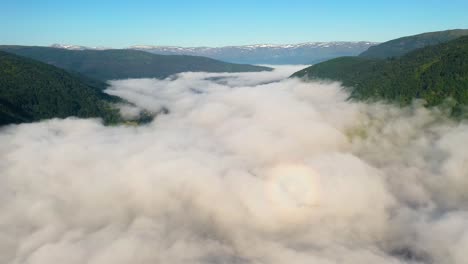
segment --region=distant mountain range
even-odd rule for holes
[[[267,44],[248,45],[240,46],[210,47],[187,47],[165,46],[138,45],[129,47],[128,49],[145,51],[162,55],[183,55],[202,56],[233,63],[262,64],[312,64],[340,56],[352,56],[356,55],[379,43],[365,41],[353,42],[338,41],[336,42],[312,42],[297,44],[287,44],[283,45]],[[99,47],[88,47],[72,45],[66,45],[54,44],[53,47],[75,50],[96,49],[106,49]]]
[[[177,73],[192,71],[193,72],[242,72],[271,71],[271,68],[251,65],[229,63],[205,57],[181,55],[159,55],[137,50],[125,49],[110,49],[106,50],[88,49],[81,49],[76,46],[64,46],[68,48],[60,48],[29,46],[0,46],[0,50],[44,62],[66,70],[71,72],[75,72],[91,78],[103,81],[115,79],[138,78],[164,78]]]
[[[468,30],[452,30],[427,33],[390,41],[383,43],[356,57],[341,57],[317,64],[297,72],[292,76],[302,78],[306,80],[325,79],[340,81],[351,91],[351,97],[355,99],[368,100],[383,100],[397,103],[401,105],[407,105],[414,99],[424,99],[427,106],[435,106],[446,102],[454,115],[467,114],[468,98]]]
[[[0,125],[35,121],[48,118],[73,116],[84,117],[101,117],[106,123],[115,123],[122,122],[122,118],[112,105],[116,103],[125,103],[121,99],[108,95],[102,91],[108,86],[102,81],[126,78],[163,78],[173,74],[188,71],[225,72],[239,72],[270,71],[272,68],[241,64],[228,63],[205,57],[185,55],[163,55],[153,54],[147,51],[169,54],[177,53],[208,54],[239,60],[252,60],[256,63],[307,63],[299,60],[301,52],[308,55],[301,56],[303,60],[309,60],[336,56],[340,52],[358,54],[358,49],[375,44],[370,42],[322,42],[293,45],[256,45],[218,48],[196,48],[137,46],[127,49],[93,48],[69,45],[50,47],[0,46],[0,110]],[[393,40],[371,47],[359,56],[345,56],[322,62],[295,73],[293,77],[300,77],[306,80],[315,79],[327,79],[340,81],[351,90],[351,98],[365,100],[384,100],[406,105],[416,98],[424,99],[428,106],[440,105],[450,99],[450,106],[454,114],[465,114],[468,104],[468,30],[450,30],[439,32],[432,32]],[[268,55],[276,52],[277,56],[267,59]],[[148,118],[142,115],[143,121]]]
[[[95,50],[102,50],[113,49],[109,47],[92,47],[76,45],[57,44],[54,44],[49,47],[56,48],[58,48],[72,50],[90,50],[88,49]]]

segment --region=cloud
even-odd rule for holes
[[[0,263],[54,263],[302,263],[465,263],[468,244],[468,178],[467,171],[468,157],[463,144],[468,141],[468,125],[445,118],[442,111],[424,109],[418,103],[403,109],[380,103],[367,104],[347,101],[347,94],[338,83],[305,83],[295,79],[285,79],[295,68],[285,67],[269,73],[237,73],[233,74],[183,73],[165,80],[147,79],[113,81],[108,92],[123,97],[141,109],[157,112],[164,108],[170,110],[147,125],[105,127],[96,119],[57,119],[0,128]],[[129,115],[136,115],[133,107],[127,110]]]

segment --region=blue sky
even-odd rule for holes
[[[52,0],[0,0],[0,44],[47,45],[58,43],[92,46],[124,47],[137,44],[195,46],[215,46],[266,43],[295,43],[312,41],[357,40],[383,41],[402,36],[425,32],[456,28],[468,28],[468,0],[412,0],[334,1],[294,0],[280,1],[246,0],[224,1],[195,0],[191,1],[101,0],[60,1]]]

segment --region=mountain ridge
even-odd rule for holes
[[[260,43],[255,44],[235,45],[217,46],[219,47],[207,46],[189,46],[191,47],[172,45],[155,45],[137,44],[122,48],[118,48],[95,46],[87,46],[71,44],[67,44],[55,43],[47,47],[67,49],[74,50],[83,50],[90,49],[95,50],[126,49],[141,49],[164,48],[168,48],[185,49],[189,50],[194,49],[206,49],[235,48],[262,48],[272,47],[283,48],[295,48],[303,46],[317,46],[332,45],[355,44],[359,44],[376,45],[382,42],[364,41],[313,41],[311,42],[292,43],[286,44]]]
[[[449,30],[428,32],[423,33],[409,36],[402,37],[384,42],[374,46],[369,47],[367,50],[358,55],[361,57],[374,58],[380,58],[382,59],[392,57],[399,57],[404,55],[416,49],[423,48],[427,46],[435,45],[447,42],[455,39],[460,37],[468,35],[468,29],[453,29]]]
[[[32,46],[0,46],[1,50],[47,63],[71,72],[75,72],[91,78],[103,81],[115,79],[140,78],[165,78],[171,75],[183,72],[191,71],[198,72],[244,72],[271,71],[272,69],[267,67],[242,64],[237,64],[229,63],[205,57],[182,55],[158,55],[143,51],[123,49],[95,50],[96,49],[82,50],[75,50],[59,48]]]
[[[312,64],[332,58],[342,56],[355,55],[359,54],[371,46],[378,44],[378,42],[364,41],[330,41],[326,42],[308,42],[293,44],[265,44],[235,45],[216,47],[199,46],[195,47],[168,46],[162,45],[133,45],[124,49],[140,50],[156,54],[165,55],[181,55],[202,56],[233,63],[262,64]],[[55,47],[59,47],[67,49],[95,49],[97,48],[72,45],[61,45],[55,44]]]
[[[294,44],[259,44],[217,47],[185,47],[140,45],[128,47],[157,54],[169,55],[182,54],[203,56],[230,62],[237,63],[260,64],[311,64],[336,57],[348,55],[357,55],[371,46],[378,43],[367,41],[336,41],[332,42],[309,42]]]
[[[362,100],[381,100],[398,103],[405,106],[415,99],[424,99],[426,106],[434,106],[441,105],[449,99],[451,108],[455,114],[466,114],[468,103],[468,36],[464,36],[438,45],[430,45],[423,48],[414,50],[398,58],[393,57],[385,59],[362,57],[341,57],[312,66],[295,73],[291,76],[309,79],[327,79],[341,82],[346,87],[351,91],[351,98]]]
[[[159,45],[133,45],[128,47],[128,49],[147,48],[145,49],[158,48],[169,48],[186,49],[190,50],[191,49],[211,49],[234,48],[292,48],[296,48],[306,46],[320,46],[333,45],[356,44],[364,44],[373,45],[380,44],[379,42],[363,41],[319,41],[317,42],[306,42],[291,44],[282,44],[262,43],[242,45],[230,45],[217,47],[203,46],[184,47],[184,46]]]

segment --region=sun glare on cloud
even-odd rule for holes
[[[319,206],[319,177],[318,173],[306,165],[291,163],[285,163],[273,167],[269,172],[266,187],[267,198],[273,208],[278,216],[285,221],[295,222],[304,220],[304,217],[307,217],[314,208]]]

